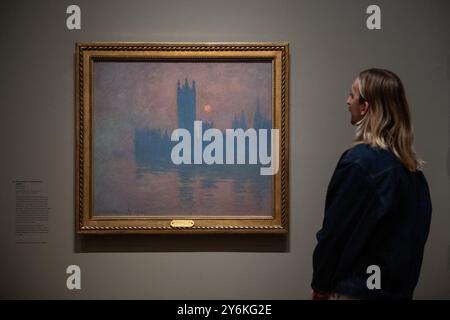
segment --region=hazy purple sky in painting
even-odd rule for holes
[[[216,127],[220,129],[230,128],[232,117],[234,113],[240,114],[243,109],[251,123],[258,97],[260,102],[261,110],[266,117],[270,118],[271,100],[271,63],[262,63],[258,62],[248,63],[230,62],[216,63],[162,62],[96,62],[94,71],[95,77],[95,108],[96,116],[106,116],[112,113],[118,114],[123,113],[135,115],[136,126],[145,126],[165,128],[172,130],[176,128],[177,121],[176,114],[176,84],[179,79],[183,84],[186,77],[191,85],[192,80],[196,80],[197,108],[197,119],[202,120],[213,120]],[[204,112],[204,107],[208,103],[212,108],[211,113]]]
[[[176,104],[177,96],[177,80],[183,83],[186,77],[191,84],[193,79],[196,83],[197,113],[197,119],[213,121],[215,127],[223,130],[231,127],[231,122],[235,113],[239,115],[243,109],[246,116],[247,124],[251,126],[258,99],[260,104],[261,111],[266,118],[271,119],[272,81],[272,69],[271,62],[111,62],[94,62],[94,126],[96,147],[101,148],[98,151],[110,154],[112,146],[127,153],[131,151],[134,128],[140,128],[145,127],[167,129],[169,134],[177,127],[177,108]],[[211,112],[204,112],[204,105],[211,105]]]

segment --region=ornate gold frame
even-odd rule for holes
[[[230,43],[209,43],[77,43],[75,57],[76,94],[75,133],[76,146],[75,151],[75,204],[76,232],[80,234],[143,233],[288,233],[289,191],[288,181],[289,173],[289,137],[288,102],[289,66],[289,44],[284,42]],[[92,181],[92,101],[92,65],[95,59],[122,59],[126,60],[181,59],[186,60],[222,60],[227,59],[240,60],[259,59],[272,61],[273,78],[272,84],[273,96],[273,127],[280,129],[280,164],[278,173],[273,176],[274,215],[272,219],[249,217],[244,217],[225,219],[219,218],[191,217],[187,219],[179,218],[127,217],[92,217],[93,186]]]

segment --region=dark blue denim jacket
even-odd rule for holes
[[[344,152],[339,161],[328,187],[325,206],[325,215],[322,228],[317,234],[318,243],[313,254],[313,273],[312,288],[319,292],[331,292],[363,299],[411,299],[419,277],[425,244],[429,232],[432,208],[429,190],[425,177],[421,171],[411,172],[404,167],[391,151],[372,147],[366,144],[360,144]],[[380,267],[381,289],[369,289],[366,282],[372,273],[368,273],[367,269],[371,264]]]

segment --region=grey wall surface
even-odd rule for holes
[[[297,1],[245,1],[241,0],[223,1],[203,0],[115,1],[12,1],[2,3],[0,24],[1,40],[1,135],[0,298],[41,298],[238,299],[309,299],[315,234],[322,222],[326,188],[339,156],[351,140],[354,132],[345,103],[351,82],[360,70],[369,67],[382,67],[394,70],[404,81],[411,107],[416,135],[416,151],[428,162],[424,170],[431,189],[434,210],[431,230],[425,253],[422,271],[414,298],[450,298],[450,129],[450,1],[376,1],[382,10],[382,30],[370,31],[366,28],[366,9],[373,1]],[[290,230],[288,237],[217,236],[175,237],[165,236],[80,238],[74,235],[74,45],[77,41],[289,41],[291,50],[290,103]],[[19,179],[39,179],[47,182],[50,205],[48,244],[17,244],[14,233],[15,199],[13,181]],[[66,29],[66,7],[76,3],[82,8],[82,28],[79,32]],[[82,290],[69,291],[66,287],[66,266],[76,264],[82,268]]]

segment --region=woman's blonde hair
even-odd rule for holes
[[[405,167],[411,171],[419,170],[424,163],[421,159],[418,159],[413,147],[413,143],[414,137],[409,108],[403,85],[399,77],[394,73],[388,70],[372,68],[361,72],[357,79],[359,86],[360,102],[367,101],[369,106],[367,114],[364,117],[357,125],[356,135],[353,141],[352,146],[363,143],[373,146],[391,150]]]

